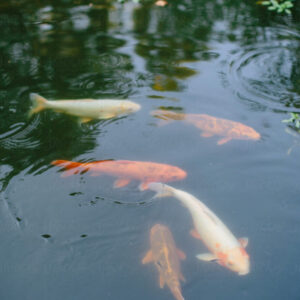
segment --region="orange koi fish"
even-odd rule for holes
[[[157,110],[150,113],[153,114],[152,115],[165,121],[176,120],[182,120],[187,123],[193,125],[202,131],[201,136],[206,138],[211,137],[215,135],[223,137],[217,142],[218,146],[226,143],[233,139],[246,140],[258,140],[262,136],[252,128],[241,123],[229,120],[218,118],[204,114],[188,114],[180,113],[164,110]]]
[[[177,249],[171,232],[166,226],[160,224],[156,224],[151,228],[150,235],[150,240],[151,250],[149,250],[141,262],[144,264],[152,262],[154,263],[159,273],[159,278],[160,288],[163,288],[165,284],[169,287],[176,300],[184,300],[181,291],[180,280],[185,281],[185,280],[180,270],[180,259],[185,259],[186,255],[181,250]]]
[[[108,160],[85,163],[74,162],[65,160],[56,160],[51,163],[54,165],[62,166],[66,170],[61,177],[66,177],[75,174],[91,171],[91,176],[98,176],[102,174],[105,174],[117,177],[117,179],[114,183],[114,187],[117,188],[123,187],[129,184],[133,180],[141,181],[140,189],[143,190],[147,189],[150,182],[158,181],[159,180],[163,182],[175,181],[184,179],[188,173],[178,167],[170,165],[151,162],[132,161],[124,160]]]

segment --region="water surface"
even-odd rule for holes
[[[187,258],[181,265],[186,282],[181,286],[185,299],[299,299],[300,264],[298,259],[300,218],[299,201],[299,137],[285,133],[286,124],[280,121],[288,117],[288,112],[300,112],[299,7],[295,7],[292,16],[275,16],[257,5],[239,1],[173,1],[163,9],[152,4],[93,2],[79,1],[10,1],[0,4],[0,104],[1,190],[0,215],[1,259],[0,263],[1,299],[173,299],[167,288],[160,290],[155,265],[142,266],[141,261],[149,247],[149,229],[158,222],[169,227],[179,248],[186,252]],[[138,181],[120,189],[113,189],[113,177],[94,177],[84,174],[63,178],[51,161],[57,159],[84,161],[119,159],[160,162],[175,165],[187,171],[186,180],[170,183],[175,187],[188,191],[203,201],[226,223],[236,236],[249,238],[248,252],[251,259],[251,272],[246,276],[239,276],[216,264],[198,261],[194,255],[207,251],[204,245],[189,235],[192,224],[189,212],[174,199],[153,200],[151,191],[138,191]],[[136,114],[107,121],[94,121],[80,125],[74,117],[47,111],[28,119],[31,91],[50,99],[85,98],[105,98],[130,99],[140,104],[143,108]],[[252,127],[262,135],[259,141],[233,140],[221,146],[216,145],[219,137],[203,138],[196,128],[177,121],[161,127],[149,112],[160,107],[187,113],[206,114],[239,122]]]

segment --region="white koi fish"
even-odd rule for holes
[[[212,261],[216,260],[219,264],[241,275],[249,274],[250,266],[249,257],[244,248],[248,245],[248,238],[236,239],[235,237],[223,222],[203,203],[198,199],[186,192],[161,183],[150,183],[148,186],[150,190],[156,191],[157,193],[155,197],[159,197],[172,196],[178,199],[182,204],[188,208],[192,216],[195,230],[191,232],[193,236],[202,240],[203,242],[211,252],[211,253],[200,254],[196,256],[198,259],[206,261]]]
[[[103,100],[90,99],[68,100],[50,101],[39,95],[35,93],[31,93],[30,98],[33,103],[33,106],[29,113],[29,117],[45,109],[51,109],[56,112],[63,113],[79,117],[81,122],[83,123],[91,121],[93,119],[107,119],[116,117],[120,115],[129,114],[137,111],[140,109],[140,105],[134,102],[127,100],[123,100],[101,99]]]

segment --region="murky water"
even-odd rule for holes
[[[181,285],[184,299],[299,299],[300,290],[298,280],[300,273],[299,249],[300,245],[299,172],[300,136],[288,134],[282,120],[288,118],[288,112],[300,112],[300,54],[299,5],[295,8],[291,17],[268,14],[265,8],[242,1],[171,1],[167,7],[148,5],[79,1],[6,1],[0,4],[0,107],[1,187],[0,202],[1,226],[0,299],[174,299],[167,287],[160,290],[158,272],[153,264],[142,265],[141,261],[150,247],[149,230],[156,222],[168,226],[178,247],[185,252],[187,259],[181,262],[181,270],[187,281]],[[89,172],[64,178],[51,161],[58,159],[77,161],[119,160],[148,161],[178,166],[187,172],[187,178],[169,184],[187,191],[205,202],[228,226],[237,237],[248,237],[251,272],[245,276],[239,276],[217,264],[196,260],[195,254],[208,252],[204,245],[190,236],[192,221],[189,212],[177,201],[171,198],[153,199],[152,191],[138,191],[138,180],[118,189],[113,188],[115,178],[111,176],[90,176]],[[140,104],[143,108],[137,113],[117,118],[80,124],[77,118],[47,110],[28,118],[31,91],[50,99],[110,98],[129,99]],[[204,114],[246,124],[261,134],[260,140],[233,139],[219,146],[220,136],[204,137],[202,130],[179,119],[163,126],[150,112],[159,108],[190,114]]]

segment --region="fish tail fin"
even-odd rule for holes
[[[176,288],[171,289],[171,291],[174,296],[176,300],[184,300],[184,297],[182,296],[181,289],[178,287],[174,287]]]
[[[148,186],[149,189],[156,192],[156,196],[155,194],[154,198],[167,197],[171,196],[173,195],[172,188],[169,186],[165,184],[156,182],[151,182],[153,183],[149,183]]]
[[[34,114],[39,112],[45,109],[46,107],[47,101],[48,100],[43,97],[35,93],[30,93],[30,100],[31,100],[33,105],[30,111],[29,112],[29,117],[30,117]]]
[[[51,162],[52,165],[55,165],[63,167],[68,170],[71,169],[76,168],[81,166],[81,163],[75,162],[64,160],[56,160]]]
[[[61,176],[63,177],[67,177],[72,175],[77,174],[79,173],[82,166],[82,164],[80,163],[64,160],[56,160],[51,162],[52,165],[55,165],[63,167],[65,170],[65,171]],[[83,170],[84,172],[84,169]]]

